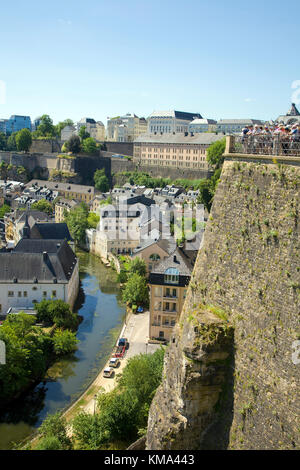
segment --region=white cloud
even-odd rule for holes
[[[64,26],[68,26],[72,25],[72,21],[67,19],[64,19],[60,18],[59,20],[58,18],[58,23]]]
[[[254,99],[250,98],[246,98],[244,101],[249,103],[252,102],[257,101]]]

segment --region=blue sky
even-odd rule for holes
[[[83,117],[92,117],[105,123],[107,117],[132,112],[146,117],[155,109],[174,109],[199,113],[208,118],[250,118],[273,119],[288,110],[292,97],[292,82],[300,80],[299,47],[300,1],[296,0],[283,1],[255,0],[248,2],[240,0],[189,0],[185,2],[176,0],[53,0],[49,2],[14,0],[0,3],[0,80],[6,84],[6,101],[0,105],[0,117],[6,118],[13,114],[26,114],[34,118],[47,112],[55,122],[69,117],[76,121]]]

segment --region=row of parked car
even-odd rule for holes
[[[114,374],[114,370],[120,365],[120,361],[124,356],[126,351],[129,347],[129,343],[127,339],[128,338],[120,338],[111,358],[109,362],[109,366],[104,369],[103,374],[104,377],[109,378],[113,376]]]

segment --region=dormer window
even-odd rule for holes
[[[178,284],[179,282],[179,276],[180,274],[178,269],[174,268],[169,268],[165,271],[164,276],[164,282],[167,284]]]

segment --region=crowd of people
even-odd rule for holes
[[[243,152],[245,153],[281,155],[281,154],[288,155],[300,155],[300,122],[291,125],[277,124],[270,126],[266,125],[264,126],[256,125],[243,128],[241,136],[241,141],[243,145]]]

